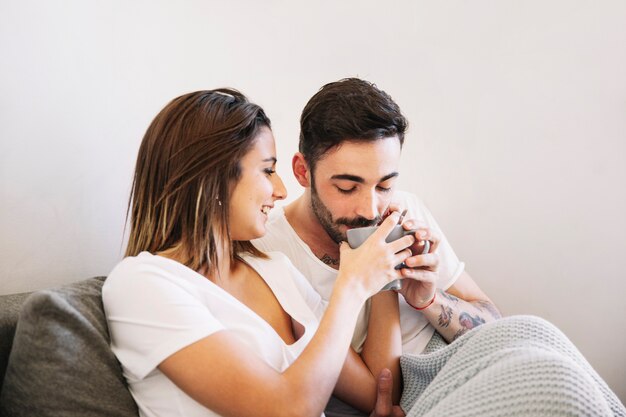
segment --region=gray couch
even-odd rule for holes
[[[109,335],[102,307],[101,292],[104,277],[95,277],[58,288],[31,293],[0,296],[0,416],[7,417],[36,416],[75,417],[103,416],[138,417],[137,408],[127,388],[118,362],[109,347]]]

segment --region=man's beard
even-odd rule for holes
[[[360,216],[353,219],[349,219],[345,217],[341,217],[333,220],[331,212],[321,200],[317,192],[314,182],[312,180],[311,189],[311,203],[313,212],[324,229],[332,240],[338,244],[343,241],[347,241],[345,232],[340,231],[340,225],[344,225],[352,228],[378,225],[382,219],[380,215],[371,220]]]

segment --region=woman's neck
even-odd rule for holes
[[[217,256],[217,264],[210,267],[206,263],[195,271],[216,283],[221,280],[228,280],[237,264],[237,261],[231,262],[230,255],[230,248],[226,245],[221,245],[216,248]],[[187,251],[184,251],[180,245],[177,245],[157,253],[156,254],[176,261],[184,265],[188,265],[189,267],[191,257]]]

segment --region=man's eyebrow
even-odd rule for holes
[[[365,183],[365,181],[362,177],[354,175],[348,174],[339,174],[331,176],[331,179],[338,180],[347,180],[359,183]],[[383,182],[395,177],[396,177],[400,174],[397,172],[393,172],[391,173],[386,175],[381,178],[378,182]]]
[[[380,182],[384,182],[392,178],[397,177],[399,176],[399,172],[393,172],[389,174],[382,177],[379,181]]]
[[[363,178],[355,175],[347,174],[339,174],[331,176],[331,179],[340,180],[347,180],[359,183],[364,183],[365,181]]]

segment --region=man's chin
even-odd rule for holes
[[[347,241],[347,231],[350,227],[342,225],[341,225],[329,231],[327,229],[327,232],[333,241],[339,244],[343,241]]]

